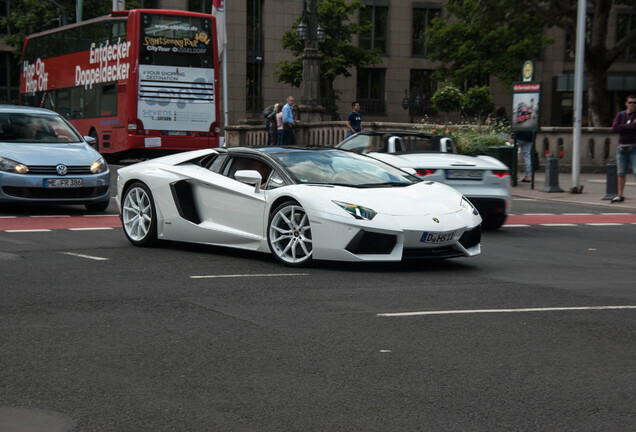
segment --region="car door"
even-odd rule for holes
[[[250,243],[257,242],[265,238],[265,210],[268,191],[251,184],[242,183],[234,178],[234,173],[240,170],[251,169],[254,162],[265,163],[255,158],[244,156],[230,156],[220,175],[208,170],[206,174],[199,177],[198,184],[195,188],[195,194],[202,227],[216,232],[213,236],[219,240],[214,243],[239,244],[246,245]]]

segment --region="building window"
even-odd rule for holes
[[[419,96],[421,101],[419,105],[413,104],[412,107],[412,114],[420,116],[429,116],[433,117],[437,116],[437,111],[432,106],[431,99],[438,86],[438,81],[433,78],[433,70],[425,70],[415,69],[410,71],[410,88],[408,94],[410,94],[412,98]]]
[[[357,99],[361,106],[361,111],[366,115],[386,115],[385,84],[386,69],[358,69],[357,76]]]
[[[617,23],[616,40],[619,41],[633,30],[636,29],[636,12],[631,13],[619,13],[617,17]],[[632,44],[628,46],[621,56],[619,60],[626,61],[632,61],[636,60],[636,42],[632,42]]]
[[[430,8],[417,5],[413,7],[412,16],[412,56],[421,56],[425,57],[427,54],[427,49],[426,45],[427,39],[426,33],[427,29],[431,27],[433,18],[439,18],[441,15],[441,8]]]
[[[373,25],[369,32],[361,34],[359,38],[360,47],[366,49],[378,49],[383,54],[387,54],[388,26],[388,6],[384,5],[378,5],[377,2],[365,2],[365,8],[359,12],[360,14],[365,16]]]
[[[247,0],[247,20],[246,33],[247,47],[246,69],[247,73],[246,82],[246,111],[252,113],[258,113],[262,111],[262,82],[264,53],[263,42],[262,10],[263,0]]]
[[[187,10],[194,12],[211,13],[212,9],[212,0],[187,0]]]

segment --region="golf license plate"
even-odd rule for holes
[[[83,186],[83,179],[65,178],[63,179],[44,179],[44,188],[79,188]]]
[[[421,242],[428,243],[444,243],[452,240],[455,234],[455,230],[451,232],[438,233],[432,232],[424,232],[421,238]]]
[[[482,180],[484,170],[455,169],[447,170],[447,179],[464,180]]]

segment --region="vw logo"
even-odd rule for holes
[[[67,167],[64,165],[62,164],[60,164],[56,166],[56,172],[60,175],[66,175],[68,171]]]

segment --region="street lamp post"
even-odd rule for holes
[[[300,115],[300,120],[304,122],[319,122],[323,120],[324,108],[320,104],[320,57],[318,44],[324,42],[326,37],[324,29],[318,24],[319,18],[316,0],[309,0],[303,10],[301,22],[297,28],[296,33],[298,39],[305,42],[305,46],[302,57],[303,67],[302,92],[301,103],[298,108]]]
[[[414,112],[422,108],[423,104],[423,99],[420,93],[416,94],[411,90],[405,89],[405,96],[402,101],[401,105],[402,105],[403,109],[409,109],[410,122],[413,123],[414,121]]]

